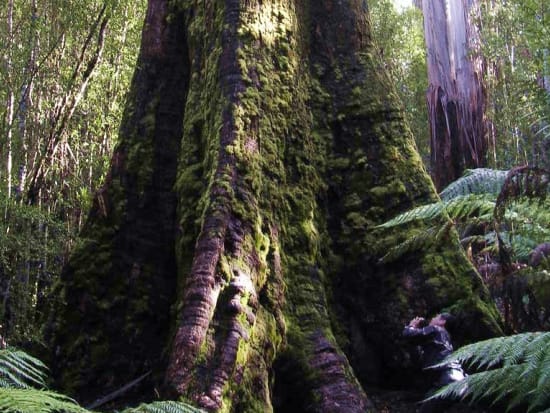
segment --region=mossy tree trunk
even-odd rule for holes
[[[155,373],[142,387],[161,383],[166,395],[188,399],[210,411],[264,412],[273,411],[364,412],[372,409],[365,386],[396,383],[403,355],[398,340],[403,323],[414,315],[452,308],[466,320],[473,317],[490,332],[498,329],[494,311],[475,272],[465,259],[452,232],[437,249],[426,251],[393,267],[378,264],[379,253],[400,236],[375,229],[376,225],[413,204],[435,199],[435,192],[417,154],[396,97],[372,43],[365,1],[223,0],[150,0],[140,57],[109,179],[97,197],[84,232],[63,276],[64,303],[58,308],[50,326],[60,384],[88,400],[113,390],[151,369]]]

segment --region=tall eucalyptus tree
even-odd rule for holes
[[[366,1],[230,0],[149,0],[139,57],[108,179],[96,196],[81,238],[61,278],[62,300],[51,319],[49,335],[60,385],[87,401],[153,371],[136,389],[142,398],[160,388],[170,396],[187,398],[209,411],[265,412],[274,411],[363,412],[373,410],[366,387],[407,379],[399,337],[403,323],[416,314],[451,308],[465,322],[465,337],[478,337],[498,330],[497,315],[478,276],[459,249],[455,233],[449,229],[434,246],[391,266],[379,262],[380,255],[401,235],[376,227],[389,217],[417,203],[436,199],[435,191],[421,163],[390,80],[372,41]]]
[[[486,100],[483,82],[484,68],[483,56],[479,55],[479,32],[472,18],[479,9],[478,0],[460,0],[430,1],[426,0],[421,2],[424,18],[424,23],[429,85],[427,95],[431,141],[431,167],[432,177],[437,188],[441,189],[460,177],[466,168],[478,168],[485,165],[488,146],[485,112]]]

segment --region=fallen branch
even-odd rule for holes
[[[153,372],[151,370],[129,383],[125,385],[119,389],[95,401],[86,407],[88,409],[94,409],[107,403],[115,399],[126,392],[133,387],[134,387],[142,381]]]

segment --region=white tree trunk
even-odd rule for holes
[[[478,49],[479,37],[477,29],[471,18],[478,10],[477,0],[447,0],[443,1],[422,1],[424,20],[429,86],[427,93],[427,101],[429,112],[431,140],[431,159],[432,173],[436,186],[440,189],[461,175],[465,168],[484,166],[487,147],[484,113],[485,105],[485,96],[482,82],[483,64],[482,56],[476,55]]]
[[[5,53],[6,67],[7,67],[8,91],[6,105],[6,125],[7,123],[6,148],[7,161],[6,165],[7,185],[7,195],[9,199],[11,197],[12,181],[13,147],[12,149],[13,141],[14,106],[15,100],[11,75],[13,34],[13,13],[14,7],[13,0],[8,0],[7,21],[7,32],[8,42]]]

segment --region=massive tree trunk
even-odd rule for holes
[[[429,85],[427,95],[430,125],[431,164],[432,174],[436,187],[440,190],[463,174],[464,169],[481,167],[486,164],[486,154],[488,147],[486,134],[485,105],[485,91],[482,83],[483,69],[483,58],[476,53],[479,49],[479,35],[471,14],[479,9],[478,0],[461,0],[429,1],[422,1],[426,42]]]
[[[150,0],[140,56],[117,149],[105,187],[97,196],[79,244],[62,276],[64,303],[58,307],[50,327],[60,385],[89,401],[153,369],[151,380],[141,383],[153,393],[156,382],[166,395],[188,399],[210,411],[265,412],[273,411],[362,412],[373,410],[365,389],[370,385],[400,384],[404,356],[398,339],[403,323],[413,316],[451,308],[466,321],[475,319],[479,330],[467,329],[469,339],[498,329],[495,312],[478,277],[461,252],[452,231],[438,246],[390,267],[378,263],[379,254],[400,237],[374,227],[406,207],[436,198],[435,191],[421,163],[388,78],[374,53],[365,2],[266,0],[184,1]]]

